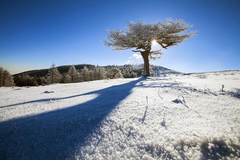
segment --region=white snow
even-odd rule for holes
[[[178,74],[172,74],[162,77],[153,77],[146,79],[125,79],[105,80],[68,84],[59,84],[28,88],[24,87],[0,88],[0,155],[10,159],[31,159],[38,154],[39,159],[130,159],[142,159],[146,160],[159,159],[206,159],[223,158],[236,159],[240,157],[240,99],[239,95],[240,83],[240,71],[228,71],[224,72],[200,73],[186,75]],[[224,92],[220,91],[224,84]]]

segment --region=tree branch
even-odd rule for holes
[[[131,50],[134,52],[141,52],[141,50]]]
[[[155,51],[151,51],[150,54],[155,53],[161,53],[161,50],[157,50]]]
[[[167,49],[168,46],[167,45],[165,46],[161,43],[159,43],[162,48]]]

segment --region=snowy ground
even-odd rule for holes
[[[180,74],[161,77],[153,77],[146,79],[126,79],[104,80],[71,84],[60,84],[37,87],[28,87],[0,88],[0,159],[100,159],[104,160],[113,159],[142,159],[146,160],[159,159],[239,159],[240,157],[240,71],[229,71],[225,72],[204,73],[184,75]],[[224,84],[223,93],[221,90]]]

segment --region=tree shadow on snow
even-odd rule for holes
[[[239,159],[240,157],[240,145],[235,143],[230,140],[228,143],[224,141],[226,140],[220,139],[214,139],[210,141],[206,140],[202,142],[190,141],[187,142],[182,140],[175,144],[174,145],[175,154],[172,154],[174,153],[169,151],[163,146],[156,145],[154,146],[145,146],[145,150],[153,157],[157,159],[161,158],[163,159],[176,160],[180,159],[184,160],[195,159],[191,156],[194,154],[188,154],[191,153],[200,151],[201,155],[199,159],[202,160],[211,160],[232,159]]]
[[[210,142],[208,141],[206,141],[201,144],[201,149],[202,155],[201,159],[203,160],[208,159],[214,160],[227,159],[236,159],[240,158],[240,146],[232,143],[228,144],[223,140],[214,140]]]
[[[233,91],[229,91],[225,93],[233,97],[240,99],[240,89],[239,88],[235,88]]]
[[[103,119],[123,100],[130,94],[133,87],[144,78],[140,78],[131,82],[113,86],[84,94],[60,98],[58,99],[64,99],[91,94],[97,94],[98,96],[94,99],[81,104],[62,109],[47,112],[39,114],[14,119],[0,123],[0,155],[1,159],[22,159],[26,160],[31,159],[74,159],[74,154],[77,148],[83,145],[88,136],[95,132]]]
[[[204,94],[217,96],[217,93],[214,92],[208,89],[199,89],[192,87],[188,86],[184,86],[184,84],[179,82],[163,82],[159,83],[159,81],[157,81],[153,80],[152,82],[148,83],[140,82],[137,86],[137,87],[148,88],[152,88],[165,89],[163,88],[167,89],[171,89],[179,91],[184,93],[187,94],[193,93]]]

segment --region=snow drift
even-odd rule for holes
[[[104,80],[71,84],[57,84],[53,85],[27,88],[27,87],[0,88],[0,157],[4,159],[143,159],[147,160],[158,159],[240,159],[240,102],[239,93],[240,71],[229,71],[227,72],[219,72],[192,74],[187,75],[179,74],[172,74],[162,77],[151,77],[147,79],[126,79]]]

